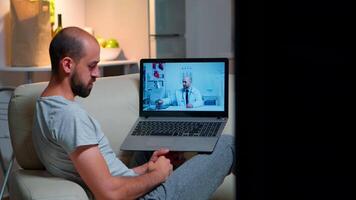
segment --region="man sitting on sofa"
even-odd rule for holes
[[[190,159],[173,171],[171,161],[166,157],[170,154],[168,149],[156,150],[145,164],[130,169],[119,160],[111,148],[97,121],[86,112],[75,100],[75,96],[85,97],[89,95],[95,81],[99,76],[99,70],[98,66],[100,50],[99,45],[94,37],[81,29],[76,27],[68,27],[59,32],[52,40],[49,47],[52,69],[51,79],[36,103],[33,131],[33,142],[37,153],[41,161],[49,172],[55,176],[62,177],[76,182],[82,185],[88,192],[89,196],[93,194],[96,199],[208,199],[222,182],[227,175],[234,169],[235,155],[233,136],[222,136],[212,154],[199,154]]]

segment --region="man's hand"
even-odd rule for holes
[[[150,160],[148,161],[156,162],[160,156],[166,155],[169,151],[169,149],[162,148],[156,151],[152,154]],[[140,175],[144,174],[148,172],[148,162],[144,164],[136,167],[132,169],[135,171],[134,172]]]
[[[172,152],[165,148],[161,148],[153,153],[150,159],[150,161],[156,162],[159,157],[164,155],[167,159],[168,158],[173,166],[174,170],[176,168],[185,162],[186,160],[183,152]]]
[[[161,107],[163,104],[163,100],[161,99],[159,99],[155,101],[156,105],[156,109],[161,109]]]
[[[164,182],[172,172],[173,171],[173,167],[170,162],[170,160],[163,156],[160,156],[155,162],[151,161],[148,162],[148,173],[154,173],[157,178],[162,182]]]
[[[163,104],[163,100],[161,99],[157,99],[159,100],[156,100],[155,104],[156,102],[156,105],[162,105]]]
[[[163,148],[162,148],[158,150],[153,153],[150,159],[150,161],[156,162],[160,156],[167,155],[165,154],[169,153],[169,149]]]
[[[193,108],[193,105],[189,103],[187,105],[186,103],[186,108]]]

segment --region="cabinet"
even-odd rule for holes
[[[155,58],[170,58],[174,57],[178,58],[182,58],[186,57],[185,24],[185,0],[172,0],[168,1],[164,0],[149,0],[149,49],[150,57]]]

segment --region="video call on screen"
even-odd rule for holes
[[[176,63],[144,63],[143,66],[143,110],[148,111],[224,111],[224,72],[224,62],[180,62]],[[195,89],[190,90],[189,102],[195,105],[194,107],[188,108],[185,101],[185,90],[183,87],[183,78],[187,78],[191,80],[190,86]],[[161,99],[165,100],[163,104],[156,104]]]

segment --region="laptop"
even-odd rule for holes
[[[212,152],[228,120],[228,59],[224,58],[166,58],[164,59],[140,59],[139,117],[126,137],[120,148],[121,150],[130,151],[153,151],[163,147],[175,151]]]

